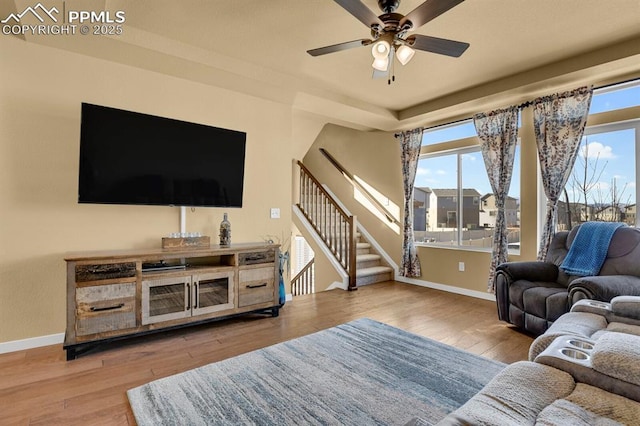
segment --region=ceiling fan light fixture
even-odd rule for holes
[[[375,59],[378,60],[384,59],[388,57],[390,50],[390,43],[385,40],[380,40],[373,44],[372,49],[372,54]]]
[[[388,68],[389,64],[389,60],[388,57],[385,57],[380,59],[378,58],[374,59],[372,66],[375,69],[379,71],[386,72]]]
[[[403,66],[405,65],[411,60],[415,53],[415,50],[410,47],[406,45],[402,45],[397,49],[396,54],[396,56],[398,60]]]

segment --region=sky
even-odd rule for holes
[[[582,177],[586,166],[590,190],[590,204],[597,202],[610,202],[614,182],[617,195],[623,205],[636,203],[636,171],[635,162],[636,154],[635,127],[629,129],[593,128],[586,129],[574,170],[575,179],[570,176],[567,188],[571,202],[584,200],[577,190],[580,184],[584,185],[585,179]],[[457,188],[457,158],[453,155],[420,159],[415,185],[419,187],[444,188]],[[596,113],[640,105],[640,84],[616,90],[595,90],[589,113]],[[475,188],[482,195],[492,192],[486,173],[480,151],[462,154],[463,188]],[[435,143],[476,136],[472,120],[461,123],[433,131],[426,131],[423,140],[423,144]],[[520,174],[519,161],[516,160],[509,195],[519,199],[520,190]],[[517,149],[516,158],[520,157]]]

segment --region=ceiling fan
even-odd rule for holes
[[[314,49],[306,51],[312,56],[318,56],[358,47],[372,45],[374,76],[376,72],[387,74],[394,55],[403,66],[413,58],[415,49],[454,57],[460,57],[468,47],[468,43],[417,34],[407,35],[409,31],[414,30],[459,4],[465,0],[427,0],[405,16],[394,11],[400,6],[400,0],[378,0],[378,5],[384,14],[377,16],[360,0],[333,0],[364,24],[370,28],[372,39],[360,39]]]

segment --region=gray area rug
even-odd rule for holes
[[[434,423],[467,401],[502,369],[505,365],[369,319],[360,319],[345,324],[155,381],[128,391],[128,397],[138,425],[300,425],[304,424],[331,425],[403,425],[415,417]]]

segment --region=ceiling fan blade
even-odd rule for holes
[[[359,0],[333,0],[337,3],[369,28],[378,25],[384,28],[384,23],[364,4]]]
[[[427,0],[409,13],[403,18],[400,20],[399,25],[402,28],[406,23],[410,22],[413,30],[421,26],[456,6],[465,0]]]
[[[446,39],[416,34],[407,38],[407,41],[412,48],[420,50],[454,57],[458,57],[462,55],[470,45],[467,43]]]
[[[356,40],[337,44],[314,49],[306,51],[313,57],[327,54],[349,49],[364,46],[369,45],[372,41],[368,39],[359,39],[361,40]]]

